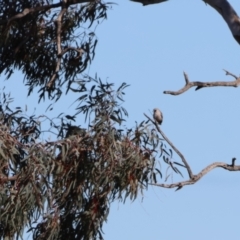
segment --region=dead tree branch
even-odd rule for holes
[[[216,10],[223,18],[227,24],[232,34],[236,41],[240,44],[240,19],[236,12],[229,2],[226,0],[203,0],[204,2],[208,4]]]
[[[238,77],[231,73],[225,70],[227,76],[228,74],[236,79],[233,81],[228,82],[224,81],[208,82],[200,82],[198,81],[190,82],[187,74],[184,71],[184,75],[185,81],[186,83],[184,87],[177,91],[165,91],[162,93],[166,94],[175,95],[179,95],[185,92],[191,88],[196,86],[195,90],[198,90],[202,88],[209,87],[238,87],[240,84],[240,77]]]
[[[177,154],[178,154],[182,161],[188,172],[189,179],[185,181],[178,182],[170,184],[158,183],[150,183],[150,185],[159,186],[159,187],[168,188],[178,188],[175,190],[178,190],[187,185],[191,185],[195,183],[199,180],[205,175],[209,172],[216,168],[222,168],[226,170],[233,171],[240,171],[240,165],[235,165],[236,158],[232,158],[232,162],[233,163],[229,164],[222,162],[215,162],[209,165],[197,174],[193,174],[190,166],[187,161],[183,155],[173,144],[167,137],[160,128],[159,125],[144,113],[145,117],[154,124],[157,130],[161,135],[163,138]],[[231,75],[230,73],[226,72],[226,74]]]
[[[205,175],[212,170],[216,168],[222,168],[226,170],[233,171],[240,171],[240,165],[235,165],[235,162],[236,158],[233,158],[232,160],[232,164],[229,165],[229,164],[221,162],[217,162],[213,163],[206,167],[191,179],[185,181],[173,183],[171,184],[162,184],[158,183],[156,184],[152,183],[149,185],[160,186],[158,187],[169,188],[178,188],[175,190],[178,190],[184,186],[194,184],[199,180]]]
[[[160,128],[158,124],[145,114],[144,113],[145,117],[147,117],[156,127],[156,128],[163,138],[171,147],[179,156],[181,159],[188,172],[189,178],[192,179],[194,178],[194,176],[190,167],[188,163],[183,155],[173,144],[167,137]]]
[[[236,41],[240,44],[240,19],[236,12],[229,2],[226,0],[202,0],[207,4],[208,4],[218,12],[223,18],[227,24],[232,34]],[[143,6],[160,3],[167,1],[168,0],[132,0],[130,1],[138,2],[143,4]]]

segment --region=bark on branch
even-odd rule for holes
[[[225,81],[207,82],[200,82],[198,81],[190,82],[187,74],[184,71],[184,75],[185,81],[186,83],[184,87],[177,91],[165,91],[162,93],[166,94],[175,95],[179,95],[185,92],[191,88],[196,86],[195,90],[198,90],[202,88],[209,87],[238,87],[240,84],[240,77],[238,77],[231,73],[225,70],[224,70],[227,76],[228,75],[232,76],[236,79],[233,81],[225,82]]]

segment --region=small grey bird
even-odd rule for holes
[[[163,120],[163,115],[161,111],[157,108],[154,108],[153,111],[153,117],[156,122],[157,122],[160,126]]]

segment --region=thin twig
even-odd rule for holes
[[[60,56],[62,56],[67,52],[71,50],[75,51],[81,56],[84,52],[84,51],[81,47],[80,49],[78,48],[72,47],[68,47],[63,50],[62,51],[60,54]]]
[[[224,69],[222,70],[225,71],[226,75],[229,75],[235,78],[236,79],[237,79],[239,78],[235,75]]]

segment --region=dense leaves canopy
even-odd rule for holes
[[[97,24],[102,20],[106,18],[107,4],[103,4],[99,1],[86,4],[72,4],[78,1],[62,1],[55,3],[51,0],[47,1],[43,0],[21,0],[17,1],[0,1],[0,7],[1,11],[0,16],[0,29],[1,33],[0,42],[0,74],[4,72],[9,79],[16,68],[20,70],[25,74],[25,83],[29,88],[29,95],[36,87],[40,87],[40,99],[45,97],[45,92],[48,92],[50,99],[57,99],[61,96],[63,83],[67,83],[67,89],[68,91],[77,74],[82,73],[94,57],[97,40],[94,32],[89,27]]]
[[[141,191],[151,182],[156,182],[158,177],[162,176],[160,169],[156,168],[159,157],[163,156],[164,162],[178,174],[178,170],[170,160],[171,152],[167,150],[151,122],[145,120],[131,129],[121,127],[127,116],[127,112],[122,106],[124,90],[127,86],[126,82],[114,90],[114,85],[110,83],[103,83],[99,77],[92,77],[84,75],[79,76],[91,62],[94,57],[97,38],[92,30],[101,20],[106,18],[108,5],[100,1],[92,1],[85,3],[76,0],[55,2],[51,1],[23,0],[16,1],[0,1],[0,28],[1,33],[0,42],[0,74],[6,74],[8,79],[16,69],[22,71],[25,76],[25,83],[29,88],[29,94],[36,88],[40,91],[39,100],[44,99],[46,92],[50,99],[60,99],[64,83],[68,92],[77,95],[78,106],[75,115],[66,115],[58,113],[58,117],[51,119],[44,115],[38,116],[27,116],[21,107],[12,110],[11,103],[13,98],[2,90],[0,102],[0,231],[0,237],[18,238],[23,235],[23,231],[27,230],[34,239],[102,239],[102,226],[108,215],[111,202],[116,199],[124,201],[128,198],[134,200]],[[42,140],[41,135],[45,130],[56,134],[56,141]],[[88,122],[88,129],[83,129],[74,122],[79,116]],[[48,130],[43,129],[42,121],[48,121]]]

